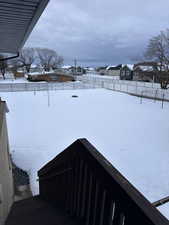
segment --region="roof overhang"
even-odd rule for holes
[[[42,13],[46,7],[49,1],[50,0],[0,0],[0,52],[5,53],[11,53],[16,54],[22,48],[34,27]]]

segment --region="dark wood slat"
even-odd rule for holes
[[[92,188],[93,176],[91,172],[90,171],[89,186],[88,199],[87,210],[87,214],[86,225],[90,225],[90,221],[91,207],[91,202],[92,192]]]
[[[120,218],[119,225],[125,225],[125,216],[122,212],[120,215]]]
[[[71,183],[70,186],[70,214],[73,215],[73,210],[74,196],[74,171],[72,168],[71,176],[71,180],[70,178]]]
[[[105,206],[106,198],[106,190],[103,191],[102,201],[101,208],[100,217],[100,221],[99,225],[103,225],[104,217]]]
[[[115,202],[113,201],[111,201],[110,213],[109,220],[109,225],[113,225],[113,223],[115,212]]]
[[[74,176],[74,198],[73,211],[76,216],[77,212],[77,206],[78,192],[79,178],[78,180],[79,176],[78,177],[79,173],[79,159],[76,159],[75,165]]]
[[[82,188],[83,180],[83,171],[84,163],[81,159],[80,163],[79,176],[79,183],[78,190],[77,205],[77,214],[76,214],[79,218],[80,215],[81,203],[82,197],[81,199],[82,194],[82,190],[83,186]]]
[[[86,194],[87,190],[87,185],[88,171],[87,165],[85,165],[84,171],[84,175],[83,190],[82,202],[81,215],[82,219],[85,215],[86,200],[87,192]]]
[[[99,195],[98,197],[99,189],[99,184],[96,180],[95,194],[94,208],[93,217],[93,225],[97,225],[96,224],[97,210],[98,202]]]
[[[71,205],[71,196],[70,192],[71,182],[71,176],[72,170],[68,173],[67,174],[67,185],[66,183],[67,188],[66,197],[67,195],[66,200],[66,210],[69,214],[70,211]],[[71,164],[70,166],[69,162],[67,167],[70,168]]]

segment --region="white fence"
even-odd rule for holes
[[[117,80],[110,77],[107,78],[99,76],[88,76],[84,75],[86,76],[77,76],[76,78],[77,82],[52,83],[45,83],[40,82],[28,83],[0,83],[0,92],[6,92],[27,91],[35,91],[56,90],[62,90],[83,89],[105,88],[110,89],[112,89],[110,90],[125,92],[130,94],[134,94],[139,96],[143,96],[162,99],[165,100],[169,100],[169,91],[161,89],[159,84],[153,83],[141,82],[131,81]]]
[[[64,90],[81,89],[86,89],[97,88],[98,86],[99,85],[94,85],[89,83],[77,82],[73,82],[55,83],[41,83],[38,82],[34,83],[4,83],[0,84],[0,92],[9,92],[26,91],[36,91],[53,90]]]
[[[125,92],[131,94],[135,94],[135,95],[148,97],[157,98],[165,100],[169,100],[169,90],[165,90],[160,88],[160,84],[154,83],[143,82],[133,81],[120,80],[102,77],[86,76],[80,76],[82,77],[77,77],[76,79],[83,82],[83,83],[87,83],[92,85],[96,87],[106,88],[111,90]]]
[[[160,88],[160,84],[156,83],[145,82],[135,81],[125,80],[121,80],[117,79],[117,76],[101,76],[95,75],[97,76],[91,75],[93,76],[89,75],[85,75],[81,76],[76,76],[76,80],[97,83],[101,84],[99,83],[102,81],[107,83],[111,83],[120,84],[134,86],[144,87],[159,88]]]

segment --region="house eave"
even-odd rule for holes
[[[48,4],[49,0],[27,0],[23,1],[19,0],[10,0],[2,1],[0,0],[0,52],[2,53],[6,53],[17,54],[21,49],[24,45],[29,36],[44,10]]]

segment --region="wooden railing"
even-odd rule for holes
[[[40,193],[41,197],[57,207],[61,207],[73,216],[77,217],[83,221],[87,225],[165,225],[169,224],[168,220],[139,192],[128,181],[85,139],[79,139],[71,145],[45,166],[38,172],[39,177]]]

